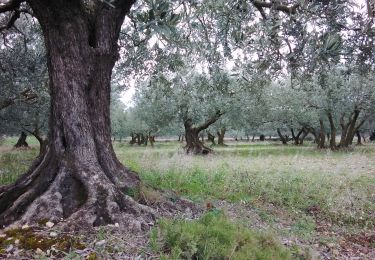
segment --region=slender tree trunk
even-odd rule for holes
[[[218,140],[218,145],[224,146],[224,138],[226,130],[226,129],[227,128],[223,127],[218,131],[217,130]]]
[[[329,137],[330,143],[330,148],[331,150],[335,150],[337,149],[336,140],[336,129],[332,114],[331,112],[327,112],[327,115],[330,126],[330,139]]]
[[[149,140],[151,147],[154,147],[155,140],[155,136],[149,135]]]
[[[16,148],[28,148],[29,146],[27,142],[26,143],[27,135],[24,131],[22,131],[20,136],[17,142],[14,146]]]
[[[39,155],[37,156],[42,156],[46,153],[47,149],[48,141],[47,139],[43,137],[42,133],[40,131],[40,127],[37,125],[36,124],[35,129],[33,132],[28,132],[30,133],[38,140],[39,144]]]
[[[131,139],[129,143],[132,145],[136,143],[137,143],[137,135],[133,133],[131,133]]]
[[[42,28],[46,46],[51,98],[50,129],[48,145],[45,154],[36,160],[30,169],[13,184],[0,187],[0,226],[7,225],[14,222],[23,223],[35,223],[42,219],[58,222],[66,218],[69,227],[95,226],[118,222],[131,224],[136,219],[146,228],[147,222],[153,220],[153,215],[142,206],[123,193],[128,189],[138,187],[139,181],[138,175],[124,167],[117,159],[112,146],[110,123],[110,88],[112,69],[118,57],[117,39],[125,16],[134,1],[114,1],[115,9],[102,2],[94,2],[97,7],[93,15],[82,7],[81,2],[60,0],[49,1],[29,0],[30,5]]]
[[[299,141],[296,137],[294,131],[294,130],[295,129],[291,128],[292,139],[294,140],[294,144],[297,145],[300,143],[297,141]]]
[[[320,126],[319,136],[317,144],[319,149],[324,149],[325,147],[325,133],[324,124],[322,119],[319,120]]]
[[[357,141],[357,145],[362,145],[362,141],[360,132],[358,131],[356,131]]]
[[[252,142],[255,142],[255,135],[253,135],[252,138]]]
[[[139,133],[137,133],[136,136],[136,140],[137,140],[136,142],[140,147],[141,143],[141,137]]]

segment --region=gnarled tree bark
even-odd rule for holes
[[[36,160],[30,169],[13,184],[0,187],[0,226],[15,223],[32,223],[42,219],[48,219],[55,222],[67,219],[76,226],[95,226],[122,221],[131,222],[136,218],[145,223],[153,218],[152,214],[125,194],[126,190],[137,187],[139,183],[139,177],[121,164],[116,157],[111,143],[110,114],[110,84],[112,69],[118,57],[118,49],[117,42],[123,21],[133,2],[132,0],[122,0],[114,1],[114,9],[103,2],[96,1],[92,8],[86,8],[84,1],[48,0],[27,0],[42,28],[46,46],[51,98],[50,131],[45,153]]]
[[[210,118],[204,123],[198,126],[193,126],[193,124],[192,119],[189,118],[185,120],[184,124],[185,130],[186,146],[185,148],[187,153],[200,154],[207,154],[212,152],[212,149],[211,149],[207,147],[200,141],[199,137],[199,133],[203,130],[207,129],[207,128],[218,120],[223,113],[219,111],[217,111],[214,116]]]

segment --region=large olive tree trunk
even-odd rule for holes
[[[200,154],[207,154],[212,152],[212,149],[211,149],[207,147],[200,141],[199,137],[199,133],[203,130],[207,129],[207,128],[218,120],[223,113],[219,111],[217,111],[214,116],[210,118],[204,123],[198,126],[194,126],[193,123],[192,119],[189,118],[185,120],[184,124],[185,130],[186,146],[185,148],[187,153]]]
[[[24,223],[36,222],[41,219],[56,221],[67,219],[78,226],[94,226],[121,221],[131,222],[136,216],[141,220],[150,221],[153,215],[144,213],[146,208],[136,203],[123,193],[129,188],[137,187],[139,180],[138,176],[123,166],[116,157],[111,143],[110,114],[110,84],[112,69],[118,57],[117,41],[122,23],[133,2],[132,0],[124,0],[114,1],[115,9],[102,2],[96,0],[91,8],[84,8],[88,2],[59,0],[50,1],[44,0],[28,0],[30,5],[42,28],[46,45],[51,97],[51,109],[49,141],[44,154],[37,159],[29,170],[13,184],[0,187],[0,225],[7,225],[17,221]]]

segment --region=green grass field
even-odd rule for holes
[[[295,256],[302,256],[327,253],[334,257],[357,256],[357,254],[375,254],[375,145],[371,144],[355,147],[351,152],[332,152],[328,150],[319,151],[311,143],[300,147],[289,145],[285,146],[274,143],[230,143],[224,147],[214,147],[214,154],[206,156],[193,156],[185,154],[180,143],[176,142],[156,143],[155,147],[132,147],[125,143],[116,143],[115,149],[120,161],[139,173],[144,183],[152,187],[174,191],[177,195],[182,196],[204,205],[208,203],[224,214],[229,221],[256,231],[266,232],[288,246]],[[20,151],[11,149],[16,139],[6,139],[0,149],[0,184],[11,183],[28,168],[38,151],[35,140],[28,140],[33,149]],[[175,230],[164,226],[180,225],[180,232],[200,232],[185,228],[183,223],[178,224],[163,221],[164,232],[159,230],[159,234],[165,234],[164,240],[170,235],[165,229],[174,234]],[[182,257],[184,249],[171,247],[176,255]],[[371,238],[368,243],[360,240],[363,236]],[[198,238],[194,243],[195,249],[201,246]],[[281,250],[282,257],[289,255]],[[358,238],[354,242],[350,242],[353,237]],[[257,259],[273,259],[266,257]]]

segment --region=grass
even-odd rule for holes
[[[199,202],[204,202],[208,200],[224,200],[255,204],[266,202],[283,208],[293,212],[307,213],[312,210],[316,210],[330,220],[340,224],[353,224],[370,227],[375,225],[375,205],[374,201],[375,179],[375,146],[371,145],[357,149],[349,153],[339,152],[319,151],[311,146],[297,147],[293,146],[263,145],[248,145],[247,148],[226,147],[216,149],[215,155],[204,157],[188,156],[181,152],[169,152],[170,146],[164,154],[161,146],[155,149],[142,148],[117,150],[118,156],[123,162],[139,173],[145,182],[155,187],[171,190]]]
[[[358,147],[349,152],[339,152],[321,151],[309,144],[299,147],[291,145],[285,146],[274,143],[232,143],[225,147],[214,147],[215,154],[203,157],[185,155],[180,143],[175,142],[155,143],[155,148],[130,146],[126,143],[115,143],[115,150],[121,162],[139,173],[143,182],[151,186],[174,191],[180,195],[201,203],[225,201],[241,208],[250,206],[262,220],[268,223],[278,222],[283,215],[290,222],[287,228],[275,231],[283,236],[292,235],[304,240],[313,240],[320,221],[325,221],[340,228],[346,232],[361,232],[361,230],[375,230],[375,144],[368,144]],[[153,233],[154,251],[161,257],[173,259],[191,254],[199,255],[199,259],[212,259],[210,253],[220,253],[219,259],[229,258],[227,253],[234,248],[239,227],[237,222],[230,222],[227,217],[210,215],[194,222],[162,220]],[[18,175],[25,172],[38,152],[35,141],[31,140],[32,149],[24,151],[13,150],[12,146],[17,139],[6,139],[0,147],[0,185],[14,182]],[[264,235],[248,232],[241,237],[250,243],[242,249],[248,253],[258,246]],[[227,235],[225,243],[220,240],[222,248],[216,245],[222,233]],[[225,227],[225,232],[216,226],[216,222]],[[332,237],[321,237],[315,240],[330,240]],[[186,239],[190,243],[187,248],[182,247]],[[239,251],[237,255],[232,259],[242,259]],[[237,220],[242,220],[243,216],[239,213]],[[215,236],[210,237],[211,232],[218,232]],[[283,252],[278,249],[269,254]],[[214,246],[208,249],[207,241]],[[211,222],[205,225],[208,218]],[[284,255],[289,258],[289,252]]]
[[[178,220],[161,220],[151,233],[151,246],[161,259],[259,259],[290,259],[291,255],[273,236],[248,230],[241,225],[230,221],[220,212],[210,212],[203,216],[198,221]]]

